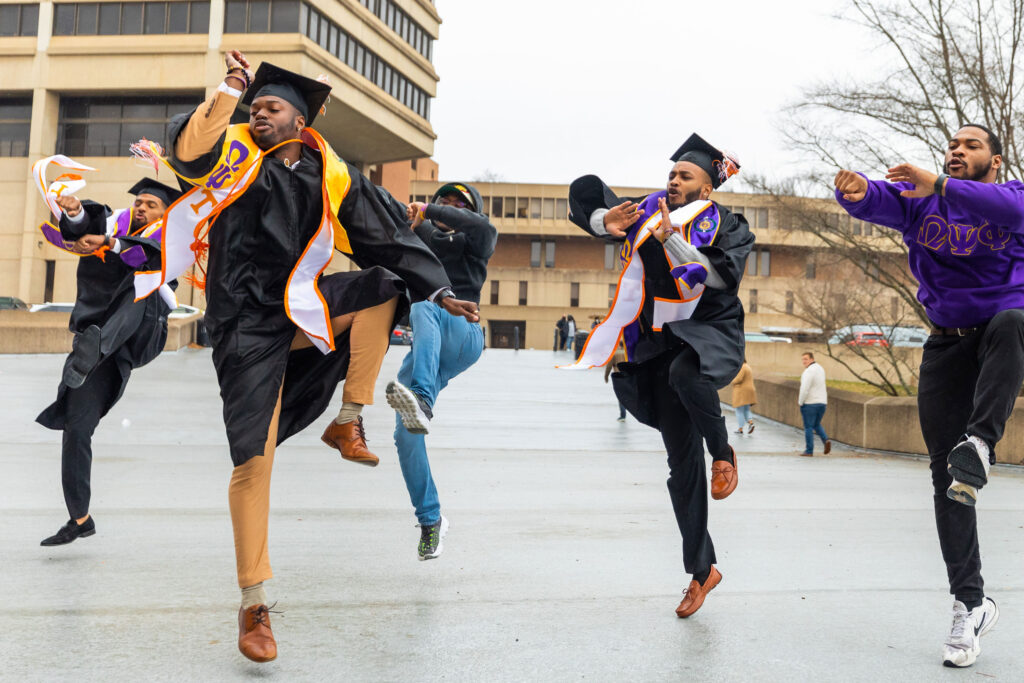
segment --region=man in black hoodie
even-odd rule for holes
[[[386,392],[388,402],[397,411],[395,439],[403,474],[421,529],[418,554],[420,560],[434,559],[442,553],[442,540],[449,523],[441,514],[438,496],[430,471],[425,440],[437,395],[451,379],[465,371],[479,359],[485,343],[480,325],[446,315],[438,315],[436,306],[414,303],[410,312],[413,339],[412,348],[404,360],[396,381],[389,383]],[[414,202],[407,207],[407,216],[413,230],[442,263],[457,297],[479,304],[481,289],[486,278],[488,261],[495,248],[497,232],[483,212],[481,197],[475,188],[463,183],[448,183],[438,189],[428,204]]]

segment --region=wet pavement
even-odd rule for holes
[[[97,535],[57,549],[37,545],[66,520],[59,482],[59,434],[34,424],[34,416],[55,396],[62,356],[0,356],[0,398],[5,434],[0,445],[0,680],[551,681],[735,681],[1020,680],[1024,659],[1024,476],[1010,467],[997,468],[978,508],[987,587],[1003,613],[973,669],[944,670],[939,657],[952,606],[935,535],[928,470],[924,460],[858,452],[837,445],[830,457],[800,458],[801,431],[761,420],[753,435],[734,436],[741,486],[727,501],[712,501],[710,525],[724,579],[697,616],[681,621],[673,613],[685,585],[678,536],[665,487],[664,453],[658,433],[631,420],[618,424],[615,399],[600,370],[573,374],[552,369],[569,354],[488,350],[480,362],[441,393],[428,443],[444,512],[452,524],[441,559],[419,563],[415,550],[418,535],[391,439],[394,417],[383,399],[384,381],[394,375],[405,349],[394,346],[385,361],[376,405],[363,411],[371,447],[383,460],[376,470],[344,462],[318,440],[328,415],[279,449],[272,493],[270,550],[276,578],[267,583],[280,652],[278,661],[259,666],[236,652],[238,597],[226,493],[230,467],[209,350],[172,352],[135,373],[124,397],[96,431],[93,479]]]

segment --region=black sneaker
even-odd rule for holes
[[[442,541],[448,530],[449,526],[448,520],[442,515],[440,519],[436,524],[426,525],[421,524],[417,525],[421,528],[421,537],[418,546],[418,552],[419,560],[422,561],[438,558],[443,552],[443,546]]]
[[[410,433],[419,434],[427,434],[429,430],[429,423],[432,418],[432,411],[423,398],[397,381],[391,381],[386,387],[386,398],[388,403],[400,416],[404,426]]]
[[[56,534],[45,539],[39,544],[42,546],[49,546],[64,545],[70,543],[80,537],[87,537],[95,534],[95,524],[93,518],[90,516],[83,524],[79,525],[74,519],[70,519],[65,525],[60,528]]]
[[[63,383],[70,388],[78,388],[82,386],[89,374],[99,362],[101,355],[101,332],[99,326],[91,325],[73,338],[73,349],[63,373]]]

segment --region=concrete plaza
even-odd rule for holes
[[[370,446],[383,460],[376,470],[344,462],[318,439],[330,415],[280,447],[272,494],[270,552],[276,575],[266,588],[284,614],[272,616],[280,653],[276,662],[256,666],[236,651],[238,596],[226,492],[231,467],[209,350],[168,353],[135,373],[124,397],[98,429],[94,442],[93,507],[98,534],[57,549],[37,545],[66,520],[59,480],[60,434],[34,424],[34,417],[54,397],[63,356],[0,356],[0,400],[5,432],[0,445],[0,656],[0,680],[171,681],[271,680],[276,681],[850,681],[1021,680],[1024,662],[1024,476],[1016,469],[998,468],[978,507],[987,587],[1003,613],[973,669],[944,670],[939,657],[952,606],[935,535],[928,465],[921,459],[857,452],[837,446],[830,457],[800,458],[802,432],[762,420],[753,435],[736,437],[741,487],[726,501],[712,502],[710,524],[724,581],[695,617],[679,621],[673,612],[684,586],[679,539],[665,486],[664,452],[658,433],[631,420],[618,424],[615,400],[600,372],[556,372],[568,353],[492,351],[441,395],[428,444],[450,532],[441,559],[419,563],[414,552],[418,537],[391,437],[395,418],[382,398],[386,379],[394,376],[405,349],[395,347],[385,361],[376,405],[364,411]]]

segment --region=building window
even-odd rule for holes
[[[617,291],[617,284],[608,284],[608,306],[611,307],[614,302]]]
[[[527,305],[528,285],[528,281],[519,281],[519,305],[523,306]]]
[[[32,101],[30,97],[23,97],[19,98],[0,98],[0,157],[28,157],[28,143],[30,134]]]
[[[785,310],[786,314],[792,315],[794,311],[794,293],[791,291],[787,291],[785,294]]]
[[[898,297],[891,297],[891,316],[894,322],[899,319],[900,307],[899,305],[900,301]]]
[[[2,4],[0,8],[0,37],[19,36],[36,36],[38,31],[38,22],[39,4]]]
[[[748,313],[757,313],[758,297],[758,289],[750,289],[749,292],[749,296]]]
[[[313,7],[304,2],[298,6],[298,30],[307,37],[398,101],[424,119],[429,119],[431,97],[426,92],[416,86],[398,71]],[[242,5],[261,6],[257,11],[257,24],[265,14],[262,7],[272,0],[229,0],[229,6]],[[240,19],[231,16],[229,11],[225,17],[225,32],[244,32]],[[290,31],[295,29],[275,25],[269,31]],[[246,26],[250,23],[253,9],[249,6]],[[287,3],[292,0],[273,0],[274,4],[278,2]]]
[[[499,299],[499,281],[495,280],[492,280],[490,290],[490,305],[498,305]]]
[[[872,224],[864,222],[863,225],[863,235],[868,237],[872,236]]]
[[[766,277],[770,276],[770,251],[766,249],[763,249],[758,252],[759,258],[759,276]]]
[[[760,228],[769,228],[768,209],[766,208],[758,208],[754,210],[756,218],[755,219],[755,227]]]
[[[61,3],[54,6],[54,16],[53,35],[114,35],[207,33],[209,29],[209,1],[180,1],[166,2]]]
[[[542,218],[546,220],[555,219],[555,200],[552,198],[544,198],[542,201]]]
[[[530,219],[537,220],[541,219],[541,198],[530,198]]]
[[[497,218],[501,218],[503,211],[503,197],[492,197],[492,210],[491,215]]]
[[[53,302],[53,297],[55,277],[55,260],[45,260],[44,293],[43,302]]]
[[[806,279],[816,279],[816,264],[812,260],[808,260],[806,264],[806,268],[805,275]]]
[[[550,268],[555,268],[555,242],[550,241],[545,243],[545,267]]]
[[[615,266],[616,248],[617,244],[607,243],[604,246],[604,266],[606,270],[612,270]]]
[[[505,197],[504,204],[504,218],[515,218],[515,210],[516,202],[515,197]]]
[[[541,264],[541,251],[542,243],[538,240],[531,241],[530,248],[530,267],[539,268]]]
[[[420,54],[429,60],[432,56],[432,46],[433,38],[427,33],[425,29],[409,17],[403,10],[390,0],[360,0],[361,4],[371,11]]]
[[[851,220],[851,233],[854,235],[862,235],[862,225],[861,221],[857,220]]]
[[[752,250],[747,259],[746,266],[746,275],[753,276],[757,276],[757,254],[756,250]]]
[[[528,198],[518,198],[516,212],[516,218],[526,219],[528,215]]]
[[[154,140],[163,140],[166,123],[172,115],[189,111],[202,102],[202,94],[191,96],[163,96],[156,94],[142,97],[61,97],[58,122],[57,152],[70,156],[124,156],[129,149],[129,145],[144,137]]]
[[[560,199],[555,199],[555,218],[558,220],[566,220],[568,217],[568,204],[567,199]]]
[[[579,307],[579,302],[580,284],[576,282],[572,282],[570,285],[570,307]]]

